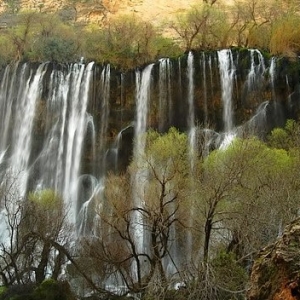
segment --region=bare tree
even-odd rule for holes
[[[68,249],[71,229],[66,219],[67,212],[64,208],[62,200],[52,191],[45,191],[31,196],[29,200],[18,195],[17,182],[11,176],[7,176],[2,182],[1,197],[2,226],[3,234],[1,238],[0,251],[0,271],[3,284],[7,286],[15,284],[24,284],[32,282],[41,283],[48,275],[57,280],[61,274],[63,265],[66,261],[66,256],[64,252],[58,251],[57,247],[53,247],[55,242],[65,249]]]
[[[121,176],[116,176],[112,174],[107,178],[104,203],[98,210],[100,220],[97,231],[99,236],[86,239],[85,246],[97,266],[105,266],[106,282],[110,282],[113,276],[119,280],[119,285],[126,285],[125,291],[144,294],[153,288],[152,292],[164,292],[168,286],[170,273],[168,266],[177,270],[177,260],[172,254],[172,244],[176,244],[175,226],[184,228],[182,201],[184,193],[185,181],[187,177],[187,145],[185,136],[173,130],[167,136],[161,136],[156,133],[149,133],[148,140],[148,145],[146,153],[133,162],[129,172]],[[178,147],[174,149],[174,141]],[[154,282],[159,283],[155,286]]]

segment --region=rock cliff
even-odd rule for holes
[[[285,228],[282,236],[273,244],[261,250],[253,266],[251,275],[250,288],[247,297],[248,300],[291,300],[300,299],[300,217]]]

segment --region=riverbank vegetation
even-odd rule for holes
[[[224,4],[220,1],[204,1],[184,12],[178,13],[174,21],[162,20],[160,25],[154,25],[131,15],[120,17],[101,23],[76,22],[77,18],[67,17],[59,11],[55,13],[46,13],[39,6],[33,11],[24,11],[17,5],[19,1],[5,1],[6,9],[0,16],[0,63],[4,64],[14,60],[72,62],[78,61],[82,58],[102,63],[108,62],[117,67],[124,69],[132,68],[163,57],[175,57],[186,51],[193,50],[214,50],[234,46],[256,48],[266,51],[273,55],[281,55],[291,57],[296,57],[300,51],[300,36],[299,32],[300,24],[299,5],[298,1],[276,0],[237,0],[230,4]],[[76,6],[86,1],[69,1],[76,13]]]

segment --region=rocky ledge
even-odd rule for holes
[[[300,299],[300,218],[298,218],[285,228],[284,232],[275,243],[261,250],[257,258],[254,263],[251,274],[250,285],[247,295],[247,300],[291,300]]]

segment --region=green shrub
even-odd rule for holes
[[[66,282],[58,282],[52,279],[46,279],[34,290],[33,295],[33,299],[36,300],[74,300],[75,298],[73,294],[70,289],[69,284]]]

